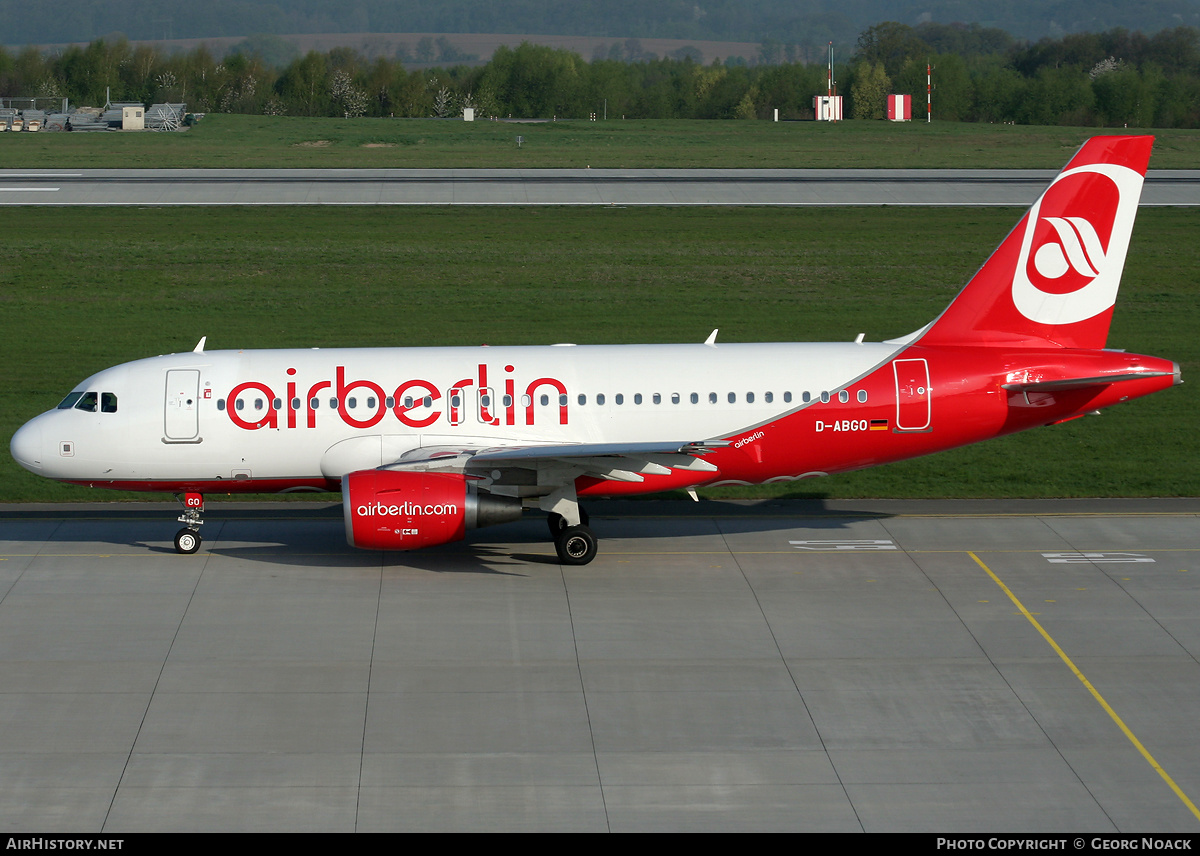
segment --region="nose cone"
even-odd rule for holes
[[[32,472],[41,474],[43,463],[42,429],[38,419],[34,419],[22,426],[13,436],[10,442],[10,453],[19,465]]]

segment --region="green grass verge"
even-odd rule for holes
[[[73,385],[92,372],[130,359],[191,349],[203,334],[212,348],[667,342],[700,341],[716,326],[723,342],[848,340],[863,331],[872,341],[910,332],[935,317],[1018,219],[1016,209],[404,209],[7,209],[0,212],[9,250],[0,271],[0,371],[0,436],[6,441],[22,422],[57,403]],[[1196,386],[1187,384],[1103,414],[944,454],[818,481],[718,492],[723,496],[1100,496],[1195,495],[1200,491],[1200,440],[1192,429],[1198,412]],[[1200,211],[1153,209],[1140,213],[1109,345],[1176,359],[1192,379],[1199,369]],[[25,472],[0,454],[0,501],[115,499],[117,494],[55,484]]]
[[[802,122],[667,120],[570,121],[527,124],[420,119],[352,119],[273,117],[210,114],[188,132],[46,133],[0,134],[0,155],[6,168],[479,168],[866,168],[889,167],[934,168],[1060,168],[1085,139],[1097,133],[1124,133],[1115,130],[941,122],[900,124],[880,121]],[[1159,130],[1151,168],[1200,168],[1200,132],[1192,130]],[[519,149],[514,139],[519,135],[526,140]]]

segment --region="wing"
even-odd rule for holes
[[[536,445],[486,448],[437,447],[412,450],[381,469],[439,472],[461,472],[472,478],[478,487],[494,494],[522,497],[566,497],[573,501],[576,479],[583,478],[634,485],[647,482],[646,492],[687,486],[710,480],[719,469],[702,458],[711,451],[729,445],[728,440],[712,441]]]

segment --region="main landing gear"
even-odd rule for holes
[[[186,525],[175,534],[174,544],[176,552],[183,554],[192,554],[197,552],[202,542],[198,527],[203,524],[201,514],[203,510],[203,498],[201,494],[188,492],[184,496],[182,500],[185,511],[177,519]]]
[[[598,548],[597,539],[588,526],[588,517],[586,512],[581,506],[578,510],[580,524],[571,526],[563,515],[553,512],[548,515],[548,525],[551,535],[554,540],[557,554],[562,564],[575,566],[588,564],[595,558]]]

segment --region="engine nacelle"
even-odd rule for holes
[[[342,478],[343,507],[347,541],[351,546],[368,549],[409,550],[461,540],[467,530],[520,519],[522,511],[521,499],[479,493],[463,474],[392,471],[382,469],[355,471]]]

